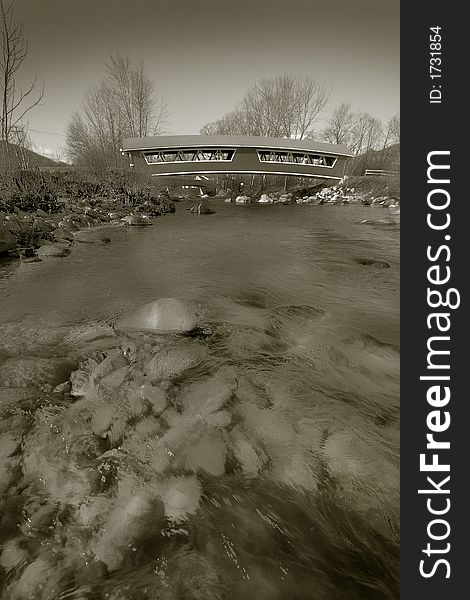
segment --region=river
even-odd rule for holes
[[[180,298],[202,306],[206,325],[192,338],[207,354],[203,364],[164,386],[174,419],[137,414],[128,419],[118,443],[107,437],[83,464],[74,456],[73,470],[58,441],[45,439],[44,429],[63,426],[75,399],[23,381],[0,388],[3,446],[10,444],[16,426],[23,443],[7,456],[10,465],[3,488],[0,576],[4,598],[43,598],[176,600],[182,598],[359,600],[398,597],[399,480],[399,228],[362,225],[363,219],[382,218],[385,209],[359,206],[229,205],[219,201],[214,215],[191,215],[185,202],[178,204],[176,213],[158,218],[152,227],[106,228],[110,243],[76,244],[70,256],[38,263],[11,262],[0,265],[0,364],[25,356],[43,360],[83,356],[62,341],[76,339],[69,333],[112,324],[116,318],[158,298]],[[213,413],[204,407],[204,424],[190,420],[185,398],[195,398],[195,387],[210,396],[211,385],[228,385],[235,380],[230,398]],[[151,458],[143,450],[143,422],[155,421],[154,439],[167,439],[174,430],[171,452],[176,462],[150,473]],[[175,342],[174,336],[160,336],[157,342],[148,334],[128,338],[137,356]],[[97,487],[87,481],[111,451],[125,454],[112,455],[113,485]],[[52,457],[32,459],[32,447],[47,455],[53,448],[62,471],[74,476],[49,483]],[[165,498],[177,488],[185,508],[176,516],[170,514]]]

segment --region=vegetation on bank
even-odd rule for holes
[[[90,171],[71,169],[64,169],[45,172],[34,170],[22,170],[11,173],[0,173],[0,211],[7,213],[15,212],[15,209],[27,212],[32,212],[39,209],[49,213],[58,212],[62,207],[61,198],[67,198],[72,200],[83,199],[111,199],[116,202],[134,206],[147,202],[160,203],[165,196],[164,190],[153,181],[150,177],[129,171]]]
[[[355,176],[349,177],[341,183],[341,187],[354,188],[357,193],[364,193],[365,195],[377,197],[387,197],[393,199],[400,199],[400,180],[398,175],[396,176],[381,177],[365,176]]]
[[[5,252],[29,256],[33,255],[35,249],[49,242],[57,243],[72,242],[74,238],[73,233],[80,229],[110,223],[120,223],[122,218],[132,214],[144,214],[151,218],[174,210],[174,206],[165,190],[161,190],[149,177],[129,172],[91,172],[68,169],[53,172],[29,171],[19,171],[0,175],[0,254]]]

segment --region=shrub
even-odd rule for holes
[[[57,201],[57,197],[47,178],[37,171],[20,171],[9,174],[0,174],[0,209],[6,212],[13,212],[15,207],[21,210],[30,212],[39,209],[49,212],[56,212],[60,209]]]

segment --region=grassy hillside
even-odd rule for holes
[[[0,144],[0,167],[12,169],[22,169],[47,168],[61,166],[66,166],[66,164],[41,155],[31,150],[18,145],[1,141]]]
[[[380,150],[370,150],[362,155],[352,159],[347,163],[346,172],[349,175],[361,176],[364,175],[367,169],[380,169],[388,171],[400,171],[400,146],[398,143]]]

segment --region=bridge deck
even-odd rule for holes
[[[157,137],[124,139],[122,151],[128,154],[133,165],[138,170],[156,175],[218,174],[222,173],[290,175],[331,179],[341,179],[344,174],[345,163],[352,154],[346,147],[312,141],[259,137],[235,136],[155,136]]]

